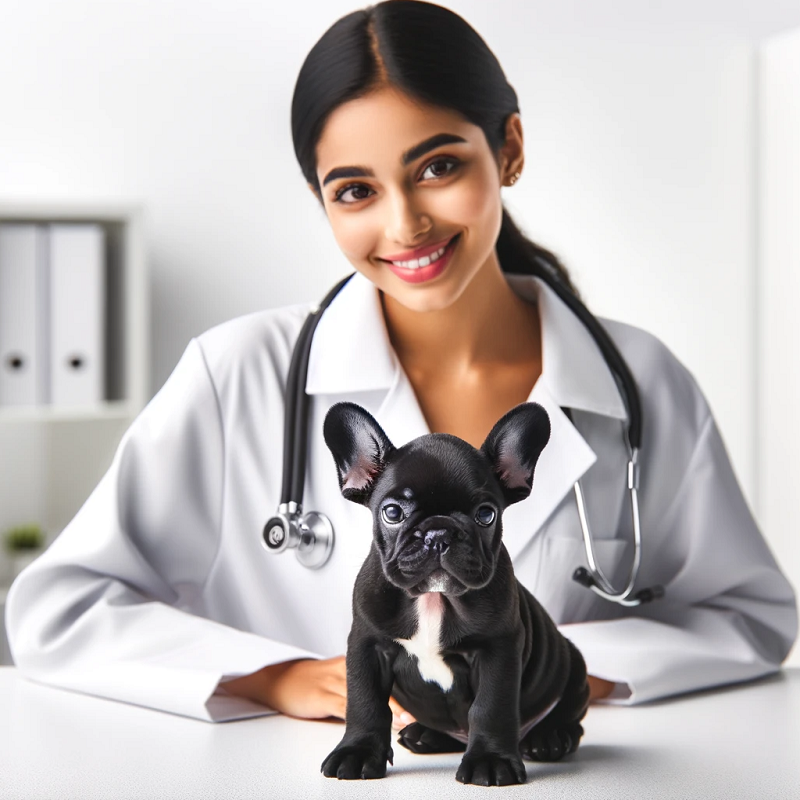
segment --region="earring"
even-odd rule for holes
[[[514,185],[514,184],[520,176],[521,173],[518,170],[510,179],[510,184],[508,185]]]

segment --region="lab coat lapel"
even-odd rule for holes
[[[386,394],[375,417],[394,445],[398,447],[419,436],[430,433],[412,386],[394,352],[385,323],[379,293],[375,285],[360,273],[355,273],[343,287],[322,316],[316,329],[309,357],[309,366],[306,388],[308,394],[341,394],[384,389]],[[356,396],[346,398],[353,402],[359,402]]]
[[[536,402],[543,406],[549,415],[551,428],[550,439],[542,452],[535,468],[531,494],[526,499],[508,507],[503,514],[503,541],[512,559],[516,557],[542,527],[564,498],[573,488],[574,483],[583,475],[596,460],[596,455],[575,427],[566,416],[542,379],[536,382],[527,402]]]
[[[397,361],[395,374],[393,382],[378,412],[377,418],[384,431],[395,446],[399,447],[417,437],[431,433],[430,429],[424,417],[414,390],[401,364]]]
[[[527,401],[539,402],[550,416],[551,435],[535,469],[531,495],[525,500],[509,507],[504,514],[504,542],[512,558],[517,557],[573,489],[574,485],[597,460],[596,453],[561,409],[565,407],[622,420],[627,420],[627,411],[600,349],[584,325],[549,286],[543,280],[529,275],[506,274],[509,285],[522,298],[538,304],[540,317],[542,342],[542,372]]]

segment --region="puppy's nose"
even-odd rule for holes
[[[447,550],[451,542],[452,536],[451,531],[444,529],[438,529],[434,530],[430,530],[425,533],[425,545],[426,549],[430,549],[442,554]]]

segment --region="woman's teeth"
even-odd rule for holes
[[[401,262],[391,261],[394,265],[399,266],[404,268],[415,269],[427,266],[436,261],[443,255],[449,243],[428,256],[420,258],[422,259]]]

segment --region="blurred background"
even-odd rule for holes
[[[594,313],[641,326],[661,338],[694,374],[710,401],[744,492],[774,552],[795,586],[800,585],[800,531],[790,502],[798,482],[800,382],[798,302],[800,284],[800,4],[786,0],[677,0],[665,5],[622,0],[454,0],[443,4],[462,15],[490,45],[519,96],[526,152],[525,172],[513,189],[503,189],[507,208],[528,236],[561,256]],[[352,268],[342,256],[294,158],[289,125],[293,83],[308,50],[336,19],[361,6],[340,0],[302,0],[283,4],[253,0],[25,0],[0,0],[0,221],[34,215],[42,208],[100,217],[110,208],[137,207],[134,256],[126,262],[127,279],[142,278],[143,294],[128,311],[138,390],[119,414],[26,414],[0,409],[0,530],[31,521],[41,523],[51,539],[73,516],[110,464],[116,444],[137,411],[162,385],[192,337],[226,319],[267,307],[316,300]]]

